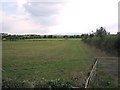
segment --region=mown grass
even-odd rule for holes
[[[79,40],[66,40],[58,41],[60,40],[56,40],[54,41],[3,41],[2,55],[3,63],[3,78],[9,78],[15,80],[21,81],[28,80],[34,82],[34,81],[37,82],[41,81],[42,78],[45,78],[47,80],[62,78],[73,82],[75,86],[79,86],[83,87],[83,83],[84,84],[88,74],[94,61],[94,57],[101,56],[107,56],[109,55],[99,50],[89,46]]]
[[[23,39],[28,41],[30,40],[31,41],[54,41],[55,39],[55,41],[68,40],[81,40],[81,38],[39,38],[35,39]]]

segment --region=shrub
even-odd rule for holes
[[[43,79],[43,80],[37,83],[35,87],[38,88],[49,88],[47,87],[52,88],[71,88],[72,87],[72,83],[69,81],[63,80],[65,79],[61,79],[49,80]]]
[[[33,86],[33,84],[31,82],[27,81],[21,81],[10,79],[3,79],[2,82],[2,88],[32,88]]]
[[[120,51],[119,44],[120,46],[120,38],[116,35],[117,36],[112,36],[108,35],[110,36],[105,36],[104,38],[96,37],[90,38],[85,40],[85,38],[83,41],[91,45],[95,46],[95,47],[110,53],[116,56],[118,56],[118,52]]]
[[[59,79],[51,80],[41,79],[41,81],[35,82],[31,82],[27,80],[25,81],[26,80],[22,81],[21,81],[10,79],[3,79],[2,82],[2,88],[71,88],[72,86],[72,82],[64,80],[65,79]]]

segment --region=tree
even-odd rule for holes
[[[54,36],[52,35],[48,35],[48,38],[52,38]]]
[[[43,38],[47,38],[46,34],[45,36],[44,34]]]
[[[102,27],[100,27],[100,28],[96,30],[96,36],[99,37],[103,38],[103,37],[107,35],[107,31]]]
[[[94,34],[90,34],[90,36],[89,34],[90,38],[94,37]]]
[[[68,39],[68,35],[64,35],[63,38],[65,38],[67,40]]]
[[[74,37],[79,38],[80,38],[80,35],[77,35]]]
[[[82,34],[81,36],[82,40],[86,40],[88,38],[88,34]]]

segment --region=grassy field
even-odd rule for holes
[[[26,40],[24,41],[3,41],[3,78],[7,78],[24,81],[24,80],[35,81],[39,81],[44,78],[48,80],[62,78],[73,82],[75,86],[80,86],[82,87],[85,82],[86,79],[89,71],[90,71],[92,65],[93,65],[95,56],[96,57],[105,56],[109,56],[109,55],[93,47],[91,47],[79,40],[58,40],[48,41],[50,40],[44,41],[37,41]]]
[[[55,41],[53,40],[57,41],[68,40],[81,40],[81,38],[39,38],[35,39],[26,39],[24,40],[31,41]]]

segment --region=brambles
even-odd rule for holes
[[[112,54],[113,55],[118,56],[118,54],[120,39],[116,36],[108,36],[104,37],[104,39],[99,38],[101,37],[94,37],[83,41],[91,45],[95,46],[95,47],[107,52]]]
[[[65,79],[58,79],[60,78],[53,80],[40,79],[42,80],[38,82],[33,82],[26,80],[27,81],[23,80],[25,81],[21,81],[10,79],[4,79],[2,80],[3,84],[2,82],[2,88],[71,88],[72,86],[72,82],[64,80]]]
[[[99,28],[101,29],[97,29],[96,32],[89,35],[85,34],[81,36],[83,36],[83,39],[82,40],[87,43],[93,46],[95,46],[95,47],[100,49],[111,54],[115,56],[118,56],[118,52],[120,51],[120,46],[119,48],[120,43],[120,39],[119,34],[114,35],[110,35],[110,33],[109,33],[102,27]]]
[[[37,88],[45,87],[44,88],[46,87],[47,89],[48,87],[51,88],[71,88],[72,86],[72,82],[64,80],[64,79],[59,78],[54,80],[49,80],[43,79],[42,81],[38,82],[39,83],[34,86]]]
[[[2,88],[33,88],[34,87],[32,83],[28,81],[22,81],[10,79],[6,78],[8,79],[3,79],[2,82]]]

